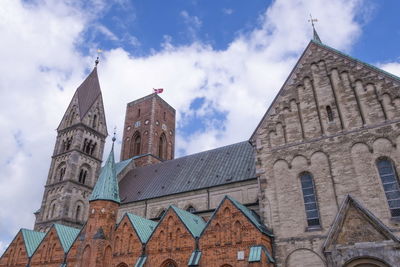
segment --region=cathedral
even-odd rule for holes
[[[400,266],[400,133],[400,78],[354,58],[322,43],[314,29],[314,35],[263,117],[248,140],[215,149],[174,159],[175,137],[175,110],[156,93],[144,97],[127,104],[120,157],[120,162],[115,162],[114,142],[103,167],[102,162],[107,131],[106,118],[97,70],[97,65],[77,89],[57,129],[57,136],[41,206],[35,213],[36,218],[34,230],[20,229],[0,259],[0,266],[97,267],[181,267],[186,266],[221,267],[268,266],[289,267],[358,266],[381,267]]]

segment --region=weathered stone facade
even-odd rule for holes
[[[95,68],[88,77],[76,91],[57,129],[58,132],[49,172],[40,209],[35,213],[36,217],[35,230],[44,231],[48,231],[53,223],[59,223],[71,226],[81,227],[87,219],[88,211],[88,198],[97,180],[100,170],[107,130],[103,102],[97,75],[97,69]]]
[[[387,158],[396,166],[400,166],[399,140],[400,124],[400,80],[371,66],[364,64],[318,42],[311,41],[252,137],[256,148],[257,166],[261,187],[261,208],[264,221],[274,230],[278,266],[337,266],[327,262],[321,248],[338,211],[340,204],[349,193],[398,235],[400,231],[400,218],[391,215],[380,176],[376,164],[378,159]],[[317,228],[308,226],[300,178],[304,172],[311,174],[313,180],[318,214],[320,222]],[[390,262],[382,253],[380,260]],[[377,246],[377,242],[369,242],[372,247]],[[298,259],[303,259],[303,263],[299,264]]]

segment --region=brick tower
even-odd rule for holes
[[[136,166],[143,166],[166,160],[174,159],[175,127],[175,110],[159,96],[155,93],[134,101],[127,104],[126,114],[124,126],[123,141],[121,152],[121,160],[125,160],[136,156]]]
[[[88,203],[87,199],[91,193],[99,174],[103,153],[105,139],[107,135],[107,130],[102,97],[97,72],[97,66],[89,75],[76,91],[57,129],[57,137],[49,172],[45,188],[41,207],[36,213],[35,230],[44,231],[50,228],[53,223],[58,223],[70,226],[81,227],[87,219],[88,209]]]
[[[90,266],[97,266],[101,267],[106,266],[112,266],[112,242],[114,234],[114,228],[117,222],[117,214],[120,203],[119,190],[116,176],[116,172],[114,156],[114,143],[104,167],[102,169],[100,176],[92,193],[89,199],[89,208],[90,210],[88,220],[84,229],[81,235],[82,242],[78,244],[78,257],[77,266],[85,267]],[[115,136],[112,141],[115,142]]]

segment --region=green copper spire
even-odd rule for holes
[[[115,137],[113,137],[113,145],[105,165],[102,169],[101,173],[99,178],[89,199],[89,201],[100,200],[108,200],[113,201],[117,203],[120,203],[119,191],[117,179],[116,174],[116,170],[114,156],[114,145]]]

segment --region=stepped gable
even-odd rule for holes
[[[101,95],[101,91],[97,73],[97,68],[96,66],[93,70],[85,80],[78,88],[76,92],[78,97],[79,109],[80,118],[82,119],[86,114],[100,95]]]
[[[255,162],[252,145],[247,141],[238,143],[215,149],[148,166],[132,169],[119,183],[121,203],[126,203],[169,195],[190,191],[252,179],[256,179],[255,166]]]

